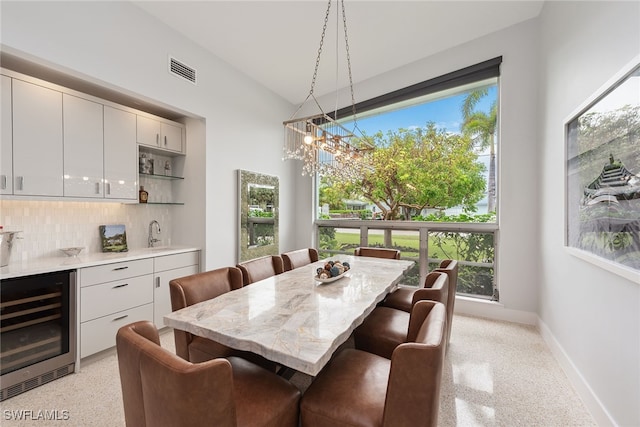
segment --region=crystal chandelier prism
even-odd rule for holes
[[[344,0],[335,0],[342,5],[342,17],[351,95],[354,131],[350,131],[323,111],[313,93],[317,76],[331,5],[333,0],[329,0],[327,8],[310,91],[307,97],[294,114],[291,119],[283,122],[285,132],[284,137],[284,155],[283,160],[294,159],[303,161],[302,175],[330,175],[345,180],[355,180],[361,177],[367,168],[366,157],[373,147],[364,138],[355,136],[354,132],[357,127],[353,87],[344,3]],[[296,119],[297,114],[310,98],[314,101],[319,111],[316,115]],[[335,111],[333,117],[338,117]],[[336,48],[336,61],[338,53]]]

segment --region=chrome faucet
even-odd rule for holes
[[[161,232],[160,224],[156,220],[152,220],[149,225],[148,240],[148,247],[151,248],[155,245],[153,244],[162,241],[159,239],[153,238],[153,226],[156,225],[157,227],[157,234],[160,234]]]

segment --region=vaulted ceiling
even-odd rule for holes
[[[136,1],[138,6],[244,73],[294,104],[302,102],[309,92],[328,1],[304,0],[292,1],[236,1]],[[538,16],[544,1],[433,1],[429,0],[395,1],[345,0],[345,5],[348,39],[353,81],[357,83],[485,35]],[[319,96],[349,86],[341,16],[336,15],[341,9],[336,0],[332,2],[314,95]]]

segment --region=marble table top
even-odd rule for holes
[[[314,377],[329,360],[336,349],[347,340],[353,331],[386,295],[395,288],[405,273],[414,263],[410,261],[339,255],[330,259],[350,262],[351,269],[341,278],[333,282],[323,284],[315,280],[316,269],[324,265],[323,260],[246,286],[242,288],[169,314],[164,317],[164,322],[168,326],[211,339],[233,348],[250,351],[278,363]]]

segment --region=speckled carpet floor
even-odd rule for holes
[[[592,426],[596,425],[535,327],[455,315],[450,347],[448,352],[442,381],[439,426]],[[125,426],[117,361],[114,349],[83,361],[80,371],[34,389],[0,403],[0,423],[3,427],[18,426],[49,426],[116,427]],[[164,330],[161,336],[162,346],[174,352],[173,333]],[[303,390],[312,378],[296,373],[291,381]],[[45,410],[54,420],[45,420]],[[20,414],[28,420],[16,420]]]

